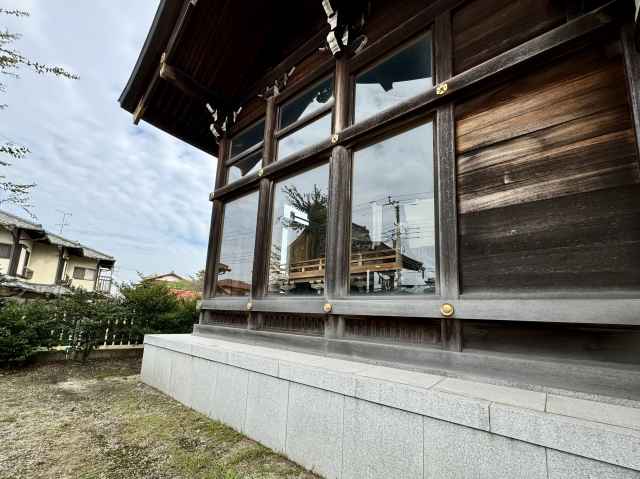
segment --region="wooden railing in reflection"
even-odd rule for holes
[[[385,249],[383,250],[369,251],[351,254],[351,274],[356,274],[374,271],[394,271],[402,268],[401,260],[398,262],[398,256],[395,250],[391,249]],[[302,261],[292,262],[289,268],[289,280],[292,281],[319,279],[324,279],[325,263],[325,257]]]

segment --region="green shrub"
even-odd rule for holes
[[[7,301],[0,304],[0,364],[12,360],[28,359],[41,348],[50,348],[56,341],[51,331],[56,328],[54,309],[50,303],[42,301],[21,304]]]
[[[198,314],[195,300],[178,299],[165,284],[150,282],[143,282],[135,285],[123,285],[120,290],[124,298],[123,302],[133,322],[133,330],[140,335],[158,333],[191,333],[194,323],[198,322]]]

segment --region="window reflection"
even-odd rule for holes
[[[262,150],[260,150],[234,163],[229,167],[228,182],[231,182],[239,179],[242,177],[254,172],[258,171],[262,163]]]
[[[382,63],[357,76],[355,88],[355,107],[354,118],[357,122],[405,100],[427,89],[432,86],[431,45],[431,36],[427,35],[392,56]]]
[[[274,211],[269,272],[269,293],[279,295],[318,295],[324,293],[325,253],[329,166],[324,165],[299,175],[280,182],[275,185]]]
[[[258,191],[225,204],[221,247],[219,261],[216,267],[217,274],[216,295],[221,296],[249,296],[251,288],[258,201]]]
[[[284,128],[294,123],[300,119],[318,110],[328,103],[333,97],[333,83],[332,79],[328,79],[311,88],[299,96],[284,104],[281,109],[280,118],[280,128]]]
[[[329,113],[312,123],[290,134],[282,139],[278,143],[278,159],[284,158],[305,148],[328,139],[331,134],[331,115]]]
[[[238,134],[232,139],[230,157],[232,158],[263,141],[264,137],[264,132],[265,124],[263,119],[257,123]]]
[[[350,286],[351,294],[435,294],[436,269],[433,152],[433,131],[431,122],[354,153],[353,166]]]

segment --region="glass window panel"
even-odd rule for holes
[[[350,284],[351,294],[387,295],[392,294],[435,294],[436,262],[433,152],[433,127],[428,123],[354,153],[353,167]]]
[[[284,296],[289,295],[322,295],[324,290],[325,256],[329,166],[325,164],[294,177],[279,182],[275,185],[274,214],[272,222],[272,234],[269,273],[269,294]]]
[[[331,118],[331,114],[328,114],[281,139],[278,143],[278,153],[277,158],[280,159],[286,157],[307,147],[328,139],[331,134],[332,125]]]
[[[227,182],[230,183],[241,178],[242,177],[254,172],[258,171],[262,163],[262,149],[252,154],[235,163],[229,167],[228,180]]]
[[[230,157],[232,158],[255,145],[264,140],[264,133],[265,123],[263,119],[257,123],[238,134],[232,140]]]
[[[216,269],[217,275],[216,296],[249,296],[251,288],[254,251],[258,204],[258,191],[227,203],[224,208],[224,217],[221,247],[219,261]]]
[[[332,79],[328,79],[311,88],[302,94],[284,104],[281,109],[280,118],[280,128],[286,127],[304,117],[316,111],[322,107],[333,98],[333,83]]]
[[[431,43],[431,38],[428,34],[409,46],[398,52],[380,64],[357,76],[355,88],[355,121],[357,122],[416,95],[432,86]]]

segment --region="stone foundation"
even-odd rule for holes
[[[322,356],[190,335],[150,335],[145,337],[142,380],[195,410],[224,423],[326,478],[397,478],[586,479],[629,478],[640,479],[640,404],[635,401],[547,391],[501,386],[480,381],[435,375]]]

